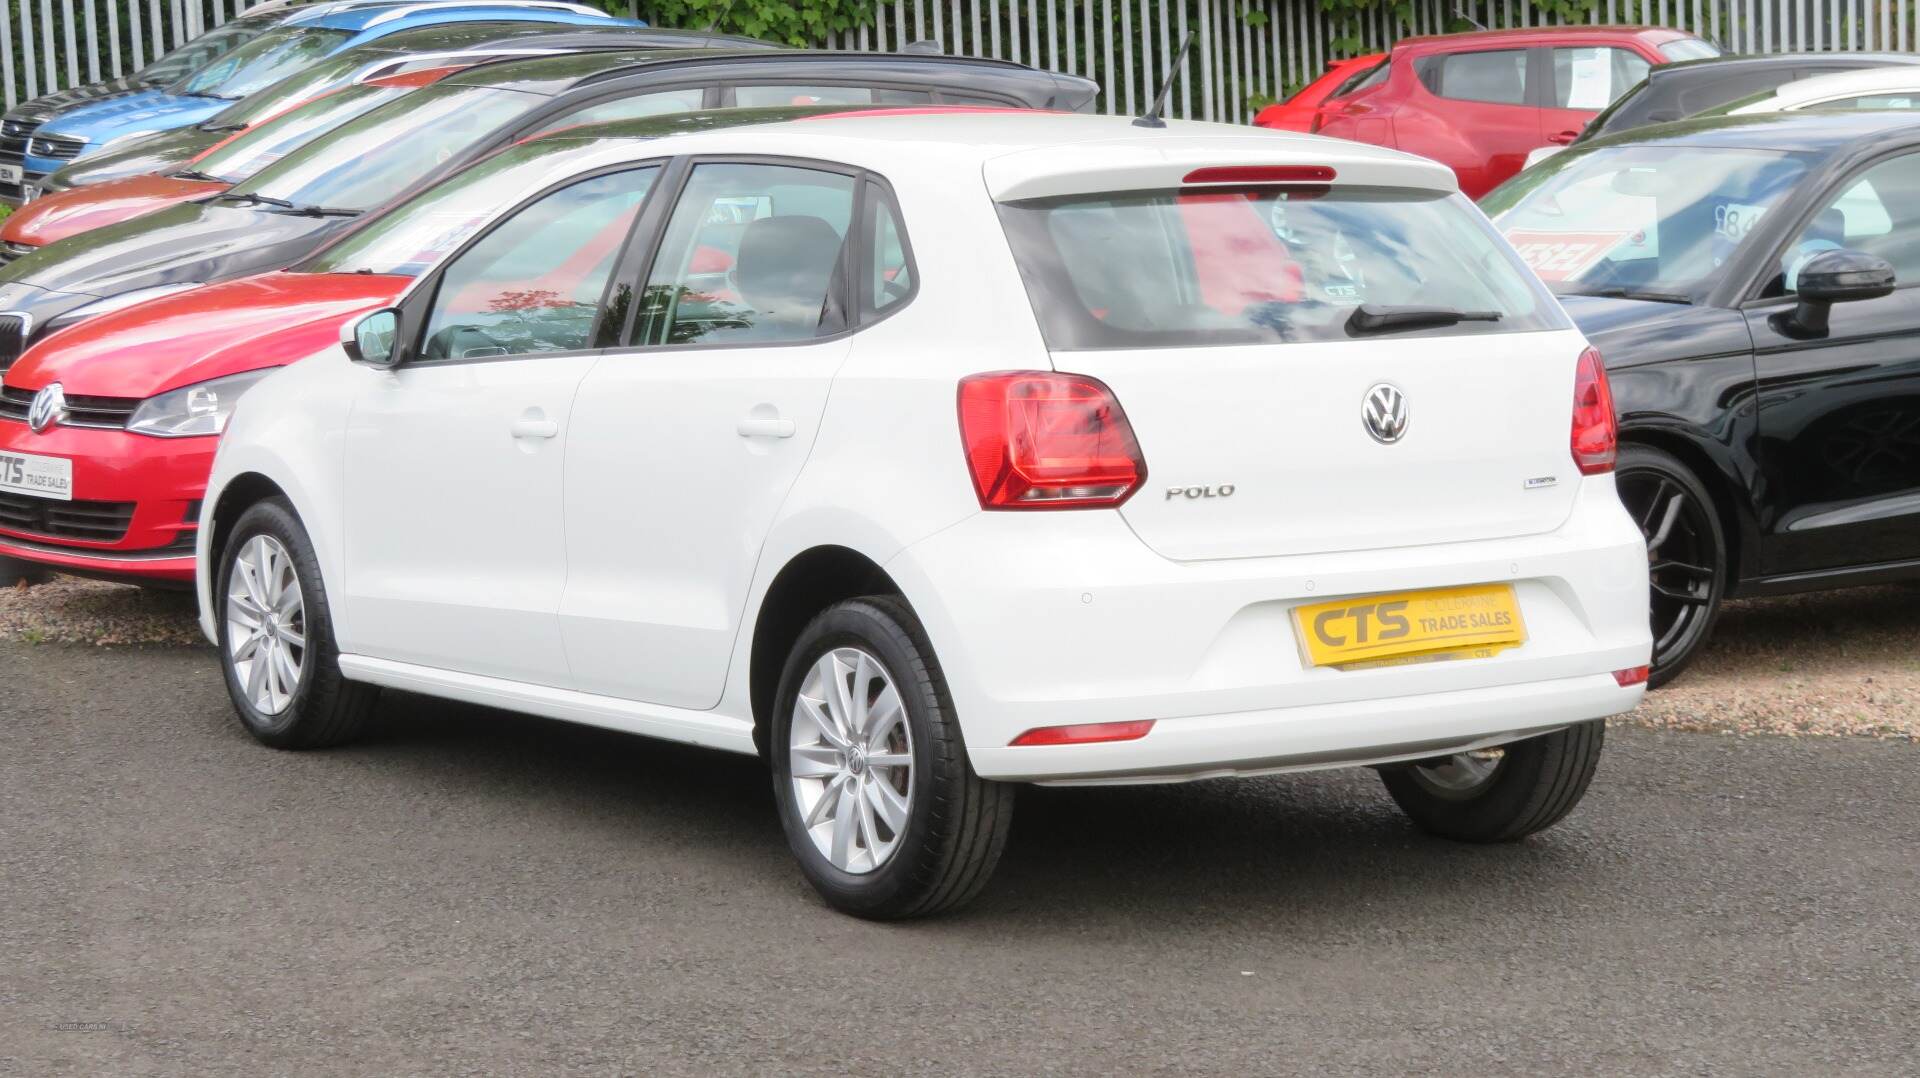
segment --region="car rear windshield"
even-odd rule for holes
[[[235,194],[256,193],[301,205],[344,210],[367,210],[384,203],[546,99],[496,87],[426,87],[331,130],[234,189]]]
[[[268,32],[219,58],[170,89],[175,94],[238,99],[261,89],[326,56],[351,36],[345,31],[316,28],[279,28]]]
[[[1000,214],[1049,347],[1056,350],[1171,347],[1341,340],[1382,332],[1356,321],[1356,307],[1374,313],[1414,307],[1454,310],[1474,317],[1449,322],[1431,319],[1395,332],[1454,335],[1563,328],[1564,316],[1468,201],[1458,195],[1398,188],[1331,187],[1165,190],[1041,199],[1002,204]]]
[[[1644,294],[1646,298],[1687,299],[1713,282],[1756,225],[1788,195],[1808,171],[1807,158],[1789,152],[1744,148],[1658,144],[1637,144],[1572,151],[1557,156],[1486,197],[1481,208],[1553,291],[1565,294]]]

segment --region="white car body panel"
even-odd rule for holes
[[[394,378],[329,351],[280,372],[251,390],[224,439],[205,505],[238,476],[258,472],[283,487],[311,533],[330,591],[343,671],[360,680],[734,751],[754,752],[750,670],[759,606],[784,566],[815,547],[845,547],[882,566],[921,618],[947,678],[974,768],[985,778],[1125,783],[1386,761],[1505,740],[1631,709],[1645,690],[1620,687],[1611,674],[1648,663],[1645,544],[1606,476],[1580,477],[1566,449],[1577,332],[1455,337],[1417,349],[1353,342],[1319,373],[1303,366],[1291,381],[1307,427],[1273,449],[1351,461],[1365,384],[1394,377],[1410,382],[1414,432],[1451,432],[1421,459],[1419,433],[1402,445],[1413,486],[1380,455],[1371,474],[1415,507],[1396,541],[1373,509],[1343,529],[1335,506],[1367,498],[1365,480],[1253,457],[1262,443],[1241,439],[1216,462],[1194,432],[1212,419],[1142,352],[1049,354],[988,191],[1069,191],[1075,156],[1087,148],[1080,190],[1172,182],[1206,164],[1328,164],[1344,183],[1390,182],[1453,190],[1450,170],[1389,151],[1310,136],[1248,136],[1214,125],[1175,123],[1155,134],[1114,118],[1030,115],[816,120],[660,139],[628,152],[631,159],[706,153],[814,158],[875,169],[893,186],[918,263],[920,294],[896,313],[837,342],[770,348],[731,372],[698,374],[722,349],[650,353],[651,373],[618,352],[583,360],[570,410],[504,393],[467,413],[506,448],[461,454],[426,434],[393,435],[392,450],[426,454],[407,480],[439,488],[409,503],[400,481],[375,494],[351,489],[377,457],[348,467],[370,381]],[[957,382],[972,373],[1055,366],[1108,379],[1139,427],[1150,474],[1136,510],[982,512],[969,480],[955,413]],[[1514,582],[1530,638],[1492,658],[1360,671],[1307,668],[1291,631],[1293,606],[1351,595],[1494,581]],[[531,403],[561,427],[533,456],[565,449],[563,554],[557,563],[507,568],[516,551],[552,550],[556,522],[500,511],[429,523],[465,497],[496,508],[518,487],[498,481],[524,455],[506,428]],[[1280,495],[1246,481],[1248,515],[1217,535],[1146,501],[1169,483],[1236,481],[1181,472],[1220,463],[1303,484],[1310,515],[1263,531],[1254,517],[1281,507]],[[402,535],[368,539],[382,513],[428,530],[528,529],[426,566]],[[1008,748],[1031,727],[1139,718],[1159,720],[1147,737],[1110,744]],[[536,624],[545,612],[567,662],[564,678],[526,668],[551,656],[504,655],[485,637],[509,618]],[[426,588],[444,609],[414,625],[452,655],[434,658],[390,623],[397,602]],[[1445,511],[1447,483],[1495,506],[1469,529],[1416,518]],[[796,426],[773,446],[734,429],[766,404]],[[202,626],[213,629],[207,574],[212,527],[202,527]],[[1262,420],[1257,391],[1234,403],[1237,424]],[[1239,361],[1224,350],[1208,358],[1207,379]],[[695,391],[671,397],[681,356]],[[1503,434],[1518,448],[1510,460],[1488,463]],[[654,459],[687,474],[639,474]],[[1539,474],[1557,477],[1551,488],[1522,491]],[[1266,350],[1291,365],[1296,345]],[[1474,356],[1491,366],[1462,377]]]

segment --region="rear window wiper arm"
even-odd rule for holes
[[[172,177],[196,181],[223,183],[229,182],[220,177],[196,170],[187,169],[173,172]]]
[[[1451,307],[1415,305],[1401,306],[1364,303],[1355,308],[1345,324],[1349,334],[1362,335],[1419,327],[1445,326],[1467,321],[1494,322],[1502,318],[1501,312],[1490,310],[1463,310]]]
[[[250,125],[240,122],[214,124],[209,122],[197,125],[199,130],[208,133],[228,133],[246,129]]]

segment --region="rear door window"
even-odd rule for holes
[[[1061,350],[1345,340],[1367,335],[1353,327],[1357,307],[1444,306],[1484,317],[1416,332],[1447,335],[1548,329],[1565,324],[1536,281],[1462,196],[1424,191],[1362,187],[1270,188],[1234,190],[1188,189],[1032,200],[1002,205],[1001,216],[1050,347]]]
[[[852,176],[795,166],[717,162],[699,164],[692,170],[669,220],[640,301],[634,344],[722,346],[798,342],[837,332],[846,326],[845,247],[853,217],[855,180]]]
[[[1453,53],[1423,58],[1416,66],[1417,73],[1428,90],[1440,97],[1497,104],[1522,105],[1527,103],[1528,49],[1507,49],[1501,50]]]
[[[1600,110],[1612,103],[1645,78],[1651,66],[1645,59],[1626,49],[1601,47],[1552,48],[1551,54],[1554,77],[1554,96],[1553,107],[1578,110]]]

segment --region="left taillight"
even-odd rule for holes
[[[1041,371],[1013,371],[974,375],[960,381],[959,420],[966,458],[981,506],[986,509],[1058,509],[1118,507],[1139,489],[1146,477],[1146,466],[1128,419],[1108,386],[1087,376]]]
[[[1576,373],[1571,432],[1571,451],[1579,471],[1584,475],[1602,474],[1614,470],[1617,451],[1617,422],[1614,404],[1601,355],[1596,349],[1588,348],[1579,356]]]

